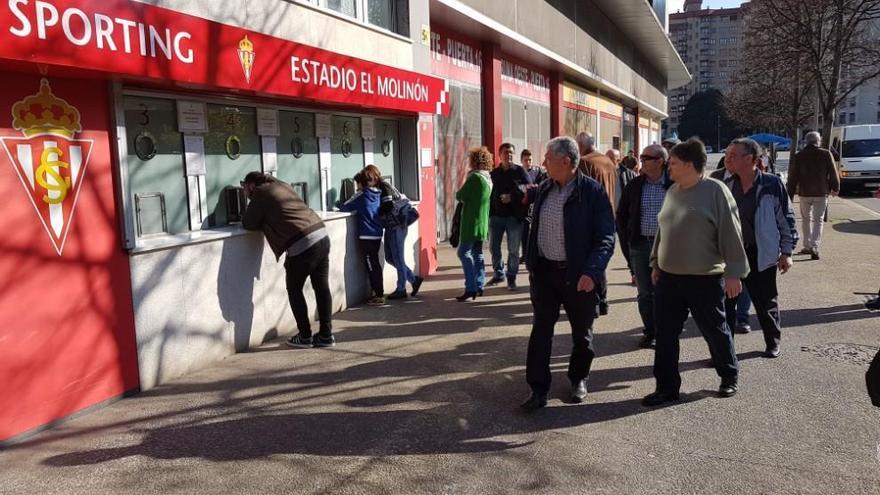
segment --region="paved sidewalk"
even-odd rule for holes
[[[618,252],[609,273],[611,312],[596,323],[597,358],[589,381],[590,395],[583,405],[562,404],[568,388],[565,372],[569,347],[567,322],[559,324],[553,359],[554,386],[549,407],[529,417],[515,407],[525,397],[524,362],[531,317],[527,290],[487,289],[486,296],[465,304],[450,299],[463,291],[459,266],[451,249],[441,249],[441,271],[426,282],[421,297],[378,308],[354,308],[335,317],[339,346],[330,350],[291,350],[278,341],[79,418],[0,453],[0,494],[106,493],[330,493],[334,494],[425,493],[880,493],[880,409],[872,408],[865,393],[864,372],[880,341],[880,315],[867,312],[861,304],[880,286],[880,216],[837,198],[833,201],[820,262],[797,256],[793,271],[781,278],[784,331],[781,358],[764,360],[761,332],[735,338],[742,366],[740,394],[730,399],[715,398],[718,378],[702,364],[708,357],[707,347],[691,324],[682,339],[683,403],[660,409],[643,409],[639,399],[653,390],[652,351],[637,348],[640,332],[633,288]]]

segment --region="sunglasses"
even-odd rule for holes
[[[640,155],[639,159],[643,162],[648,161],[660,159],[660,157],[656,156],[644,155]]]

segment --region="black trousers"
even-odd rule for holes
[[[365,239],[359,239],[359,245],[361,254],[364,260],[365,266],[367,270],[372,292],[374,296],[380,296],[384,295],[384,288],[382,267],[379,258],[379,253],[381,244],[381,240]]]
[[[732,333],[725,320],[724,305],[724,284],[722,276],[675,275],[663,272],[655,288],[654,303],[656,334],[656,347],[653,372],[656,379],[658,392],[667,393],[678,393],[681,383],[681,377],[679,372],[680,336],[689,311],[708,345],[716,371],[722,380],[736,382],[738,373],[738,363],[734,348]]]
[[[332,297],[328,282],[330,242],[329,237],[326,237],[299,255],[287,257],[284,264],[286,272],[286,283],[289,300],[300,335],[307,338],[312,336],[309,311],[307,303],[303,294],[303,288],[306,278],[310,279],[315,295],[319,317],[320,335],[329,337],[332,333],[331,315],[332,311]]]
[[[781,321],[778,303],[778,293],[776,281],[777,269],[775,265],[763,271],[758,271],[753,268],[758,266],[756,248],[747,248],[746,252],[751,270],[743,282],[750,295],[764,335],[766,347],[774,347],[779,345],[781,338]],[[734,328],[736,323],[736,308],[738,297],[733,299],[726,299],[725,306],[727,323],[730,328]]]
[[[548,394],[551,382],[550,362],[554,329],[560,315],[560,306],[565,308],[571,328],[573,345],[568,368],[568,377],[571,382],[575,383],[587,377],[595,354],[592,342],[592,325],[596,315],[596,291],[588,292],[576,291],[576,284],[567,284],[565,280],[565,268],[539,258],[537,269],[530,273],[530,294],[534,313],[533,324],[528,346],[526,370],[526,379],[533,392],[540,394]]]

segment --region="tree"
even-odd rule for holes
[[[796,144],[799,140],[799,130],[815,113],[815,77],[811,71],[806,70],[806,57],[794,47],[777,41],[779,29],[787,29],[791,26],[773,27],[767,20],[772,20],[769,2],[757,0],[744,7],[745,21],[742,48],[736,70],[732,70],[729,93],[725,96],[725,110],[731,118],[748,128],[778,133],[782,131],[792,137]]]
[[[792,70],[796,70],[803,79],[813,79],[819,114],[822,118],[822,134],[827,146],[837,107],[857,88],[880,75],[880,47],[878,43],[877,22],[880,18],[880,0],[754,0],[751,7],[759,9],[764,15],[749,17],[749,31],[758,30],[766,31],[772,43],[782,47],[787,52]]]
[[[738,136],[740,132],[735,122],[728,118],[723,108],[724,96],[716,89],[710,89],[695,94],[688,100],[681,115],[678,129],[680,139],[686,139],[693,136],[698,136],[702,141],[719,149]]]

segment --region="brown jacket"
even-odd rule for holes
[[[274,180],[262,184],[256,187],[242,221],[243,227],[248,230],[262,230],[277,259],[281,257],[292,244],[306,235],[325,226],[317,214],[307,206],[288,184],[280,181]]]
[[[616,165],[605,155],[595,151],[581,157],[578,167],[585,175],[594,179],[602,185],[611,203],[612,213],[615,209],[614,199],[616,196],[615,192],[617,185]]]
[[[827,150],[813,145],[809,145],[795,155],[794,163],[789,170],[787,189],[790,196],[797,194],[802,197],[823,197],[828,195],[831,191],[840,192],[840,181],[832,154]]]

